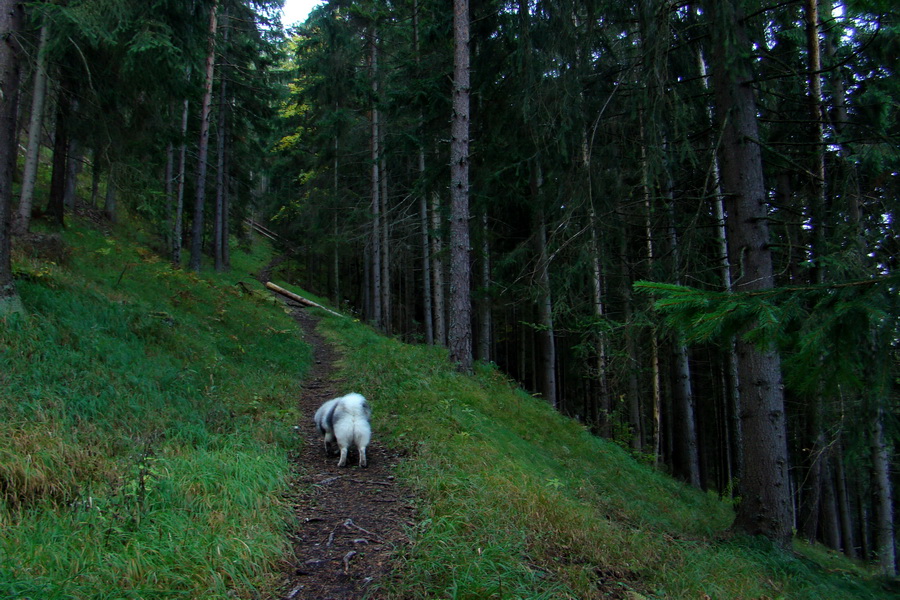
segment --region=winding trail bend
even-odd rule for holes
[[[379,598],[378,585],[391,577],[393,562],[409,542],[405,530],[414,524],[414,509],[411,495],[394,478],[393,469],[401,458],[401,454],[386,446],[378,433],[376,415],[371,445],[367,449],[368,468],[358,468],[356,449],[351,450],[347,468],[338,468],[336,456],[326,457],[321,437],[315,429],[312,418],[316,409],[327,400],[353,391],[361,393],[368,398],[377,416],[379,399],[371,397],[363,390],[349,390],[337,375],[338,350],[315,330],[319,320],[298,303],[279,296],[303,330],[305,339],[313,348],[313,365],[301,387],[298,400],[302,416],[297,431],[304,441],[295,459],[296,481],[289,497],[296,518],[292,534],[293,556],[288,557],[282,586],[275,598],[286,600],[352,600]]]

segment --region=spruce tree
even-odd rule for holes
[[[454,69],[451,129],[450,238],[450,311],[449,344],[451,358],[462,372],[471,372],[473,367],[471,314],[469,238],[469,141],[470,95],[469,0],[454,0]]]
[[[23,3],[11,0],[4,0],[0,5],[0,75],[0,89],[5,90],[0,99],[0,315],[21,311],[22,307],[13,279],[11,260],[11,244],[12,186],[18,145],[16,138],[16,125],[21,52],[19,37],[24,17]]]

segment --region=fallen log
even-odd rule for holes
[[[306,306],[318,308],[337,316],[344,316],[337,312],[323,306],[306,298],[289,291],[271,282],[266,282],[266,287],[299,303]]]

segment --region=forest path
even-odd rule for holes
[[[355,600],[378,597],[372,586],[390,577],[395,553],[409,542],[404,530],[414,520],[414,510],[408,492],[397,483],[392,471],[402,456],[385,444],[374,427],[371,445],[367,448],[368,468],[358,468],[355,448],[350,454],[347,468],[338,468],[336,456],[326,456],[321,438],[313,423],[314,411],[327,400],[354,391],[369,397],[365,390],[349,390],[337,375],[338,350],[315,330],[319,320],[309,313],[310,309],[288,299],[279,297],[290,309],[292,316],[301,326],[306,340],[313,349],[313,365],[301,386],[299,404],[302,415],[298,428],[304,443],[294,458],[297,481],[289,497],[295,516],[292,533],[293,555],[287,558],[284,582],[279,593],[272,597],[284,599]],[[377,399],[368,398],[376,414],[378,410]]]

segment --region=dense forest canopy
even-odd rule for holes
[[[97,208],[114,220],[120,201],[156,225],[161,251],[178,267],[227,269],[229,243],[243,243],[244,222],[255,223],[283,244],[294,280],[382,330],[411,342],[445,345],[464,371],[471,357],[490,361],[566,414],[694,486],[738,496],[736,528],[787,543],[793,533],[875,562],[894,575],[898,420],[898,235],[900,12],[891,0],[608,2],[601,0],[382,0],[328,0],[285,36],[278,19],[279,0],[82,0],[4,3],[0,156],[0,311],[18,310],[10,252],[37,218],[60,227],[69,212]],[[75,189],[80,170],[88,187]]]

